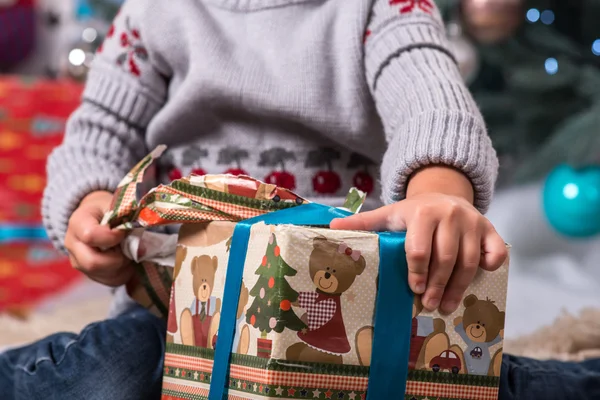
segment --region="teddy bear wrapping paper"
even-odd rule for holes
[[[227,399],[367,399],[380,265],[380,240],[376,233],[341,231],[294,225],[269,225],[261,222],[251,225],[233,324],[233,337],[225,385]],[[181,226],[176,249],[170,249],[174,256],[161,266],[154,262],[142,262],[140,278],[131,287],[130,293],[148,307],[167,315],[168,323],[162,399],[209,399],[213,373],[217,368],[216,350],[223,327],[222,316],[230,256],[241,252],[232,241],[236,223],[243,219],[308,203],[290,192],[246,178],[209,176],[184,178],[183,183],[157,187],[150,197],[139,194],[139,183],[147,179],[147,168],[161,152],[155,152],[136,167],[121,184],[108,223],[112,220],[129,229],[167,223],[194,221]],[[394,333],[399,336],[410,334],[407,356],[408,372],[400,378],[390,371],[388,378],[398,383],[398,390],[387,398],[424,399],[497,399],[501,361],[508,269],[508,262],[494,273],[480,270],[457,311],[449,316],[425,312],[417,296],[413,299],[410,330]],[[138,256],[154,253],[143,246],[139,235],[132,235],[137,239]],[[147,287],[154,281],[163,282],[152,290]],[[242,206],[243,211],[232,211],[231,205]],[[213,192],[228,193],[216,200]],[[126,202],[128,192],[135,200]]]

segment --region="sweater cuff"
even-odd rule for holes
[[[464,173],[472,184],[475,192],[474,205],[482,213],[487,212],[493,195],[494,184],[497,176],[498,162],[490,140],[480,118],[457,111],[433,111],[421,115],[399,126],[390,143],[382,164],[382,191],[383,201],[387,204],[399,201],[405,198],[409,178],[419,169],[432,165],[444,165],[456,168]]]
[[[90,71],[83,94],[84,100],[125,121],[131,126],[140,129],[145,129],[164,103],[163,96],[150,90],[137,80],[125,75],[118,71],[114,71],[114,67],[108,65],[102,60],[98,60]]]
[[[78,150],[63,146],[54,151],[49,158],[48,165],[49,177],[42,201],[42,209],[43,221],[49,237],[56,248],[66,253],[64,242],[70,217],[79,205],[82,199],[92,192],[103,190],[114,192],[127,170],[126,168],[121,169],[107,164],[105,160],[99,160],[91,152]],[[64,160],[72,160],[66,164]]]

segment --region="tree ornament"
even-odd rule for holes
[[[274,253],[275,257],[279,257],[280,253],[280,248],[279,246],[275,246],[274,251]]]
[[[460,73],[466,83],[469,84],[475,79],[479,71],[480,61],[477,51],[473,43],[463,34],[461,26],[458,22],[451,22],[447,25],[448,39],[450,48],[456,59]]]
[[[273,277],[271,277],[268,282],[268,286],[271,290],[274,287],[275,283],[275,281]]]
[[[277,326],[277,320],[273,317],[271,317],[269,321],[269,326],[272,330],[273,329]]]
[[[578,169],[565,165],[560,165],[547,176],[543,190],[543,205],[546,218],[553,228],[562,235],[574,238],[585,238],[600,234],[600,166],[589,166]]]
[[[461,0],[461,12],[465,27],[468,33],[478,42],[484,44],[489,44],[501,42],[509,38],[513,35],[524,19],[524,15],[523,10],[524,0]]]
[[[259,294],[261,299],[263,299],[265,296],[265,290],[266,289],[262,288],[261,287],[260,292]]]
[[[268,261],[266,254],[265,257],[264,255],[261,263],[262,266],[266,266]]]
[[[256,327],[256,317],[255,315],[251,315],[249,323],[254,327]]]
[[[290,310],[291,306],[291,302],[290,301],[286,299],[287,300],[282,300],[280,304],[280,309],[284,311],[286,311]]]

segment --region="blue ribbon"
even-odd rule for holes
[[[407,282],[408,273],[404,248],[405,235],[401,233],[379,233],[380,249],[379,289],[376,304],[375,327],[369,381],[368,400],[374,400],[396,398],[399,393],[404,393],[408,366],[413,297]],[[229,379],[229,366],[235,331],[236,317],[246,255],[252,225],[261,222],[272,225],[281,224],[288,224],[310,226],[328,226],[332,219],[350,216],[349,212],[315,203],[300,206],[267,214],[240,222],[236,225],[233,236],[222,305],[218,344],[215,351],[209,396],[209,400],[218,400],[227,399],[227,383]]]
[[[45,230],[42,226],[28,225],[0,225],[0,243],[8,243],[22,241],[39,241],[41,240],[46,241],[48,238]]]

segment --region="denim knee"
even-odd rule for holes
[[[500,400],[535,400],[539,399],[548,400],[585,400],[600,399],[600,360],[592,360],[585,362],[563,362],[555,360],[543,361],[509,355],[504,354],[500,383]]]
[[[131,311],[116,318],[89,325],[78,335],[63,333],[54,335],[24,348],[12,350],[6,358],[14,363],[14,395],[8,398],[29,400],[46,399],[77,399],[96,400],[113,399],[117,400],[160,399],[161,382],[165,337],[165,323],[141,308]],[[0,385],[4,378],[0,376]]]

